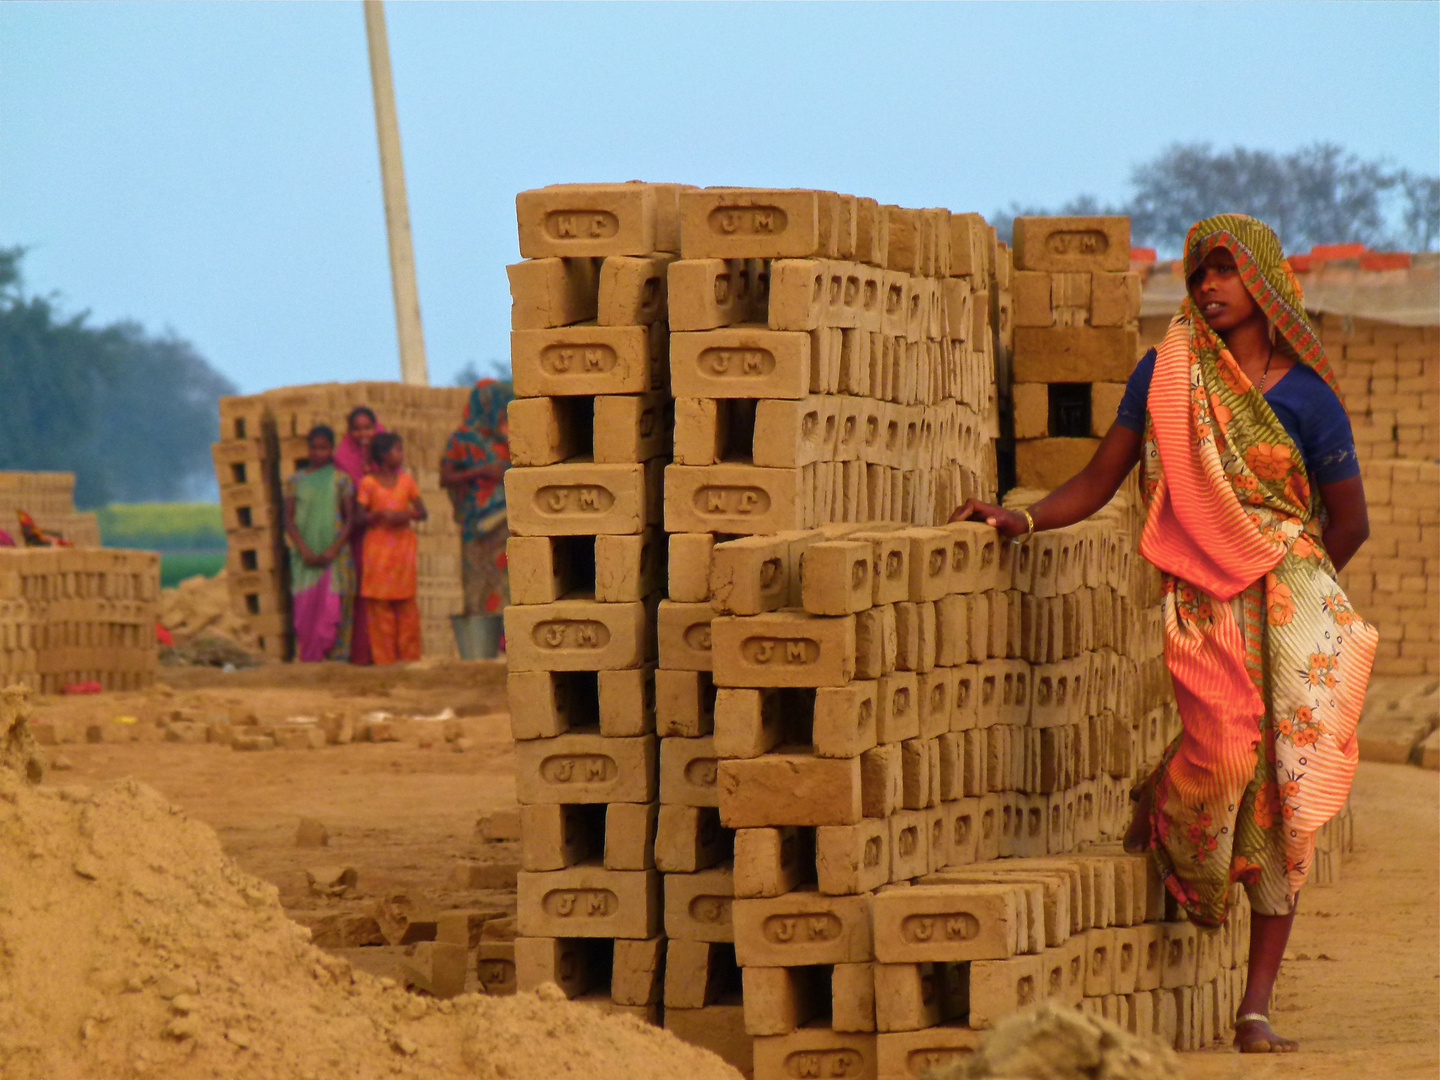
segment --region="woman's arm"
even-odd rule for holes
[[[1036,531],[1066,527],[1089,517],[1109,502],[1125,478],[1141,459],[1142,434],[1118,424],[1112,424],[1089,462],[1081,471],[1029,508]],[[1025,533],[1028,527],[1023,513],[971,499],[953,513],[949,521],[985,520],[1007,538]]]
[[[324,565],[319,558],[311,551],[301,536],[295,523],[295,515],[296,497],[292,494],[286,494],[283,503],[283,509],[285,524],[285,534],[303,561],[308,566]]]
[[[1326,509],[1329,521],[1322,534],[1324,545],[1337,571],[1342,570],[1369,536],[1368,512],[1362,477],[1358,474],[1352,477],[1319,486],[1319,494]]]
[[[428,512],[421,497],[417,494],[412,499],[409,506],[409,515],[411,520],[415,522],[422,522],[428,519]]]
[[[440,482],[443,487],[452,488],[460,488],[481,479],[490,480],[501,480],[508,465],[507,463],[492,463],[463,469],[448,461],[442,461],[441,465]]]
[[[331,563],[348,542],[354,527],[355,506],[353,498],[347,494],[342,498],[340,507],[341,517],[341,526],[331,544],[320,557],[327,564]]]

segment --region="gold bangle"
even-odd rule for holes
[[[1027,522],[1027,530],[1025,534],[1027,537],[1034,534],[1036,528],[1034,520],[1032,515],[1028,509],[1022,508],[1021,512],[1024,516]]]

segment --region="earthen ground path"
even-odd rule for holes
[[[512,859],[515,853],[477,842],[472,832],[478,815],[514,804],[514,769],[502,675],[444,664],[395,676],[326,665],[323,669],[268,667],[245,673],[167,672],[174,692],[40,700],[40,716],[69,724],[124,714],[157,719],[172,707],[214,712],[254,711],[265,722],[337,708],[429,715],[449,705],[464,719],[473,744],[465,754],[409,742],[241,754],[219,746],[164,743],[68,744],[53,749],[73,763],[73,771],[51,775],[52,782],[97,784],[131,775],[149,783],[216,830],[242,867],[279,885],[282,902],[298,913],[365,901],[316,901],[306,893],[304,868],[321,862],[355,864],[369,898],[394,889],[421,888],[444,906],[464,903],[513,908],[513,893],[468,893],[451,877],[463,859]],[[1355,785],[1356,851],[1344,861],[1340,884],[1304,893],[1273,1019],[1278,1031],[1302,1041],[1299,1055],[1246,1058],[1220,1050],[1184,1055],[1190,1080],[1434,1080],[1440,1070],[1440,774],[1410,766],[1362,763]],[[319,851],[294,846],[295,825],[301,816],[316,817],[330,829],[332,845]]]

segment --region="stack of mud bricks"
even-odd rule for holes
[[[1384,675],[1440,674],[1440,482],[1440,466],[1435,462],[1440,443],[1440,327],[1406,326],[1328,314],[1318,318],[1323,344],[1345,395],[1365,485],[1371,525],[1371,536],[1342,574],[1341,580],[1351,601],[1381,632],[1374,671]]]
[[[512,295],[512,369],[516,398],[508,408],[512,467],[506,475],[511,603],[505,612],[510,706],[517,747],[517,794],[522,807],[522,868],[518,885],[517,938],[490,946],[487,961],[509,948],[520,990],[553,981],[570,996],[659,1023],[666,947],[655,839],[659,813],[659,750],[655,728],[655,621],[666,569],[660,491],[673,433],[666,299],[667,269],[680,251],[677,184],[557,185],[517,196],[520,262],[508,268]]]
[[[94,547],[100,544],[98,520],[95,514],[76,512],[73,501],[74,474],[59,472],[16,472],[0,471],[0,527],[20,541],[18,512],[23,511],[29,514],[41,528],[52,534],[61,536],[75,546]]]
[[[1141,289],[1139,275],[1130,271],[1128,217],[1022,217],[1015,219],[1011,289],[1014,331],[1011,370],[1017,481],[1021,486],[1051,489],[1083,468],[1115,416],[1125,383],[1136,363]]]
[[[93,548],[0,549],[0,685],[23,684],[43,693],[58,694],[69,684],[96,682],[105,690],[140,689],[152,683],[158,660],[155,627],[158,614],[159,556],[152,553]]]
[[[256,395],[220,399],[221,440],[212,447],[227,538],[227,580],[236,612],[248,619],[266,654],[280,660],[290,656],[289,606],[283,516],[283,485],[309,456],[306,435],[315,424],[326,424],[342,439],[348,413],[361,404],[373,408],[384,428],[403,437],[406,468],[415,476],[430,517],[418,526],[418,602],[421,610],[423,655],[443,658],[456,654],[448,617],[462,611],[459,526],[454,521],[448,497],[439,484],[439,464],[448,436],[461,424],[468,394],[467,388],[410,386],[386,381],[283,388]]]

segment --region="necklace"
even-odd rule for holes
[[[1268,378],[1268,374],[1273,360],[1274,346],[1272,341],[1267,358],[1266,364],[1261,378],[1259,390],[1263,396]]]

